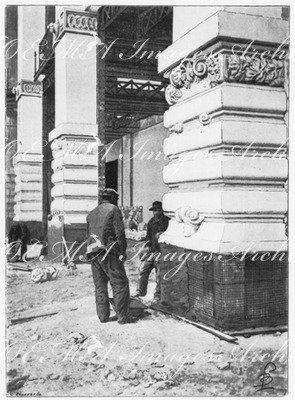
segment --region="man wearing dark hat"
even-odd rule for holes
[[[155,304],[159,303],[160,299],[160,288],[159,273],[160,261],[155,257],[151,257],[152,253],[156,254],[160,252],[160,247],[158,241],[159,236],[167,229],[170,218],[164,215],[162,207],[162,202],[158,201],[154,201],[152,207],[148,210],[153,211],[153,218],[150,219],[147,226],[147,235],[146,239],[147,241],[145,254],[145,258],[140,266],[138,288],[133,297],[142,297],[146,295],[147,291],[148,281],[151,272],[155,267],[156,271],[156,289],[154,295],[153,303]]]
[[[87,258],[91,260],[92,273],[95,289],[96,308],[98,317],[101,322],[108,322],[110,315],[110,309],[107,285],[109,280],[113,291],[115,309],[118,317],[118,322],[122,324],[133,322],[129,316],[129,304],[130,300],[129,291],[129,283],[123,263],[126,259],[126,248],[127,246],[124,227],[121,212],[117,206],[118,194],[114,189],[105,189],[102,194],[102,201],[95,209],[91,211],[87,217]]]

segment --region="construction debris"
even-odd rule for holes
[[[263,334],[280,332],[280,333],[288,331],[288,327],[287,326],[279,325],[281,326],[267,327],[247,328],[245,329],[229,331],[224,332],[230,335],[241,335],[248,338],[252,336],[252,335]]]
[[[40,339],[40,335],[36,334],[35,334],[31,336],[31,340],[36,341],[38,341]]]
[[[11,324],[14,325],[14,324],[26,322],[32,319],[44,317],[51,316],[59,313],[58,312],[58,311],[54,312],[53,312],[38,314],[31,315],[27,314],[23,314],[20,316],[11,319]]]
[[[33,267],[28,264],[22,263],[15,263],[11,264],[8,264],[8,266],[12,268],[14,270],[18,270],[27,272],[31,272],[33,269]]]
[[[171,312],[163,309],[157,305],[151,305],[150,308],[156,310],[172,316],[177,319],[179,319],[187,323],[195,326],[210,333],[211,333],[221,339],[229,342],[237,344],[238,339],[223,332],[222,332],[210,327],[198,322],[194,322],[187,319]]]
[[[31,276],[31,280],[36,283],[41,283],[46,281],[53,280],[57,278],[58,272],[57,268],[56,268],[52,266],[46,266],[42,267],[38,267],[33,270]]]
[[[70,261],[66,266],[68,270],[68,274],[71,275],[76,275],[77,273],[77,268],[76,264],[72,261]]]
[[[70,340],[76,344],[81,344],[87,340],[87,337],[84,335],[80,333],[76,332],[75,332],[70,335]]]

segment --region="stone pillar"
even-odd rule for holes
[[[164,181],[170,189],[163,199],[164,210],[172,217],[168,229],[159,239],[166,251],[179,251],[183,249],[190,254],[185,264],[189,278],[188,290],[190,306],[197,318],[224,328],[251,326],[286,322],[287,299],[286,294],[286,261],[287,241],[285,232],[284,217],[287,210],[287,198],[286,185],[288,166],[286,154],[287,140],[285,117],[287,106],[285,81],[287,72],[286,42],[288,37],[288,21],[284,20],[282,7],[255,7],[254,13],[249,6],[240,12],[236,8],[227,7],[215,13],[181,37],[159,56],[159,71],[171,79],[166,91],[166,98],[171,107],[164,115],[164,124],[172,134],[164,141],[164,151],[170,162],[164,169]]]
[[[42,239],[42,129],[42,86],[41,82],[33,82],[34,70],[34,52],[44,33],[45,7],[25,6],[18,6],[18,13],[18,85],[13,89],[16,95],[17,107],[17,151],[14,157],[15,185],[15,194],[14,221],[26,222],[31,234],[31,239]]]
[[[54,244],[60,240],[63,235],[69,243],[77,242],[81,244],[85,240],[86,216],[97,205],[98,197],[98,158],[97,151],[99,143],[96,116],[96,47],[97,39],[96,32],[97,26],[96,15],[78,10],[62,9],[56,23],[51,26],[54,35],[55,63],[55,129],[49,135],[53,156],[52,166],[53,170],[52,180],[54,184],[52,191],[51,213],[53,217],[49,224],[49,252]],[[57,235],[52,235],[58,225],[61,229]],[[61,227],[57,216],[63,215]]]
[[[31,232],[31,238],[40,238],[39,234],[42,221],[42,122],[42,87],[41,83],[24,80],[21,80],[15,91],[17,96],[17,123],[18,135],[17,152],[14,158],[15,182],[15,205],[14,209],[15,215],[14,220],[25,222],[28,226]]]

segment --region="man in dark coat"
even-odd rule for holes
[[[129,283],[123,263],[126,259],[126,250],[127,246],[122,216],[120,211],[117,206],[118,194],[114,189],[104,189],[102,196],[102,201],[95,209],[91,211],[87,217],[87,256],[91,261],[92,272],[95,289],[96,308],[98,317],[101,322],[108,322],[110,314],[110,307],[107,286],[109,280],[113,293],[115,309],[118,317],[118,322],[122,324],[134,322],[129,315],[129,305],[130,301],[129,290]]]
[[[150,219],[147,226],[146,249],[143,253],[143,257],[141,265],[139,271],[139,277],[138,288],[133,297],[142,297],[146,295],[147,291],[148,282],[151,271],[155,268],[156,272],[156,289],[154,295],[153,303],[155,304],[159,303],[161,294],[160,293],[160,282],[159,275],[160,261],[158,256],[160,252],[160,247],[158,241],[160,234],[164,232],[168,227],[169,222],[170,218],[164,215],[162,207],[162,202],[158,201],[154,201],[152,208],[148,209],[153,212],[153,218]]]
[[[11,262],[23,261],[23,257],[27,252],[27,246],[29,242],[30,237],[30,233],[28,228],[26,224],[24,223],[14,221],[9,231],[8,236],[9,250],[7,256],[7,260]]]

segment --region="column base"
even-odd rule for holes
[[[161,269],[160,273],[161,285],[161,307],[194,321],[200,321],[222,330],[240,329],[275,326],[287,324],[288,296],[287,292],[288,262],[286,253],[270,253],[268,259],[264,261],[263,253],[257,254],[226,255],[222,254],[190,251],[171,245],[161,244]],[[173,258],[171,254],[176,254]]]

